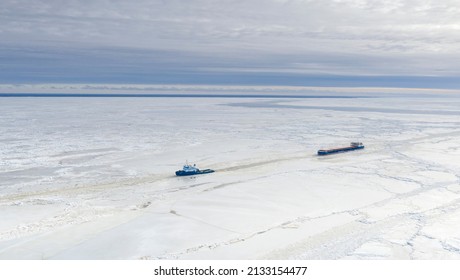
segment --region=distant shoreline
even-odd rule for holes
[[[87,93],[89,94],[84,93],[78,94],[80,93],[0,93],[0,97],[84,97],[86,98],[91,97],[116,98],[120,97],[125,98],[130,97],[141,98],[145,97],[150,98],[273,98],[286,99],[297,98],[301,99],[320,98],[326,98],[330,99],[335,98],[345,99],[356,98],[371,98],[368,96],[351,96],[329,95],[288,95],[278,94],[274,95],[260,94],[171,94],[108,94],[103,94],[99,93],[95,94]]]

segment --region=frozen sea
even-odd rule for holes
[[[308,98],[279,98],[264,96],[247,98],[222,96],[218,97],[0,97],[0,259],[460,259],[460,95],[428,92],[417,94],[379,93],[331,94],[328,99],[315,96]],[[346,145],[352,141],[362,141],[367,147],[363,150],[322,157],[315,156],[318,149]],[[202,168],[214,168],[216,173],[189,177],[177,177],[173,174],[187,159]]]

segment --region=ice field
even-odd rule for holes
[[[107,98],[0,98],[0,259],[460,259],[460,94],[439,93],[427,91],[423,93],[340,93],[338,98]],[[317,149],[346,145],[352,141],[361,141],[367,147],[363,150],[321,157],[316,156]],[[215,173],[189,177],[173,176],[187,159],[201,168],[213,168]]]

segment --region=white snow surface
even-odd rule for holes
[[[367,98],[255,99],[220,98],[0,98],[0,259],[460,259],[460,95],[430,92],[425,95],[387,95],[369,94]],[[318,149],[346,145],[353,141],[363,142],[366,149],[322,157],[315,156]],[[213,168],[216,173],[187,177],[175,177],[174,172],[180,168],[186,159],[202,168]]]

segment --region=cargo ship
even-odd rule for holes
[[[360,142],[351,142],[350,146],[337,148],[328,149],[324,149],[318,150],[317,154],[320,156],[338,153],[350,151],[355,150],[364,149],[364,145]]]
[[[186,176],[203,174],[212,173],[215,171],[211,169],[206,169],[202,170],[198,169],[195,164],[191,165],[190,165],[187,161],[185,165],[184,165],[182,170],[179,170],[175,172],[176,176]]]

